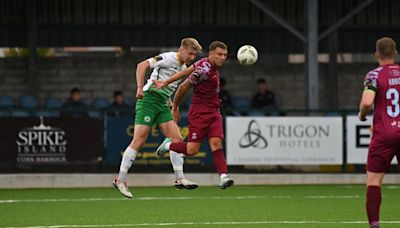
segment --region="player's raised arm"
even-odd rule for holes
[[[145,73],[150,67],[149,61],[145,60],[137,64],[136,74],[137,88],[136,98],[139,99],[143,98],[144,94],[143,89],[144,83],[144,79]]]
[[[193,65],[173,75],[168,79],[164,81],[154,80],[153,79],[154,86],[158,88],[162,88],[167,86],[171,83],[189,75],[195,70],[195,69]]]
[[[361,121],[365,121],[369,110],[372,108],[375,99],[377,88],[377,77],[376,73],[372,72],[369,72],[366,76],[364,82],[364,89],[360,103],[359,108],[359,118]]]
[[[172,109],[178,109],[178,108],[182,101],[185,95],[190,88],[191,87],[191,83],[190,83],[189,79],[187,79],[182,83],[181,83],[176,92],[173,103]]]

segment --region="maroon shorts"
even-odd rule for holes
[[[368,153],[367,168],[366,166],[367,171],[374,172],[378,173],[387,172],[389,171],[391,166],[391,162],[396,155],[397,159],[400,168],[400,147],[399,143],[394,143],[396,144],[381,141],[373,140],[372,140],[370,144]]]
[[[201,111],[193,109],[190,109],[188,115],[188,125],[189,131],[188,142],[202,142],[206,137],[209,139],[213,137],[218,137],[222,139],[224,138],[223,130],[222,117],[218,109],[210,111]]]

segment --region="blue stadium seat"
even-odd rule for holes
[[[233,103],[235,108],[249,108],[250,106],[249,99],[245,97],[234,97],[233,99]]]
[[[260,111],[250,111],[248,114],[248,116],[265,116],[265,113]]]
[[[89,117],[96,118],[101,118],[102,116],[101,112],[95,111],[89,111],[88,114]]]
[[[12,97],[5,95],[1,96],[0,97],[0,108],[13,107],[15,106],[14,102],[12,98]]]
[[[57,111],[39,111],[34,114],[38,117],[57,117],[59,116],[59,112]]]
[[[99,98],[95,98],[92,103],[92,107],[96,109],[100,109],[107,108],[110,106],[110,103],[107,98],[101,97],[97,97]]]
[[[135,106],[135,102],[132,98],[128,97],[125,97],[124,100],[125,103],[130,106],[133,107]]]
[[[12,111],[11,113],[13,117],[27,117],[32,116],[29,112],[25,111]]]
[[[24,108],[31,109],[37,108],[37,98],[35,96],[29,95],[24,95],[20,97],[20,106]]]
[[[60,99],[53,97],[50,97],[46,98],[45,104],[45,108],[50,109],[58,109],[62,107],[62,101]]]

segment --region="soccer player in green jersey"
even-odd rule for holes
[[[164,81],[174,74],[185,69],[196,57],[202,48],[196,39],[192,38],[183,38],[178,52],[170,52],[162,53],[156,56],[143,61],[137,65],[136,75],[137,87],[136,99],[137,97],[135,122],[133,139],[123,154],[118,177],[113,181],[113,185],[125,196],[129,198],[133,197],[127,186],[127,174],[135,159],[137,153],[143,146],[150,132],[152,126],[157,125],[165,137],[170,138],[175,142],[181,142],[182,138],[178,126],[173,120],[170,109],[172,105],[170,98],[177,88],[179,81],[170,84],[162,89],[157,89],[153,84],[153,80],[160,80]],[[176,176],[175,187],[180,188],[193,189],[198,187],[197,184],[185,179],[183,172],[183,156],[170,150],[170,159]],[[153,70],[149,79],[145,85],[144,80],[145,73],[149,68]]]

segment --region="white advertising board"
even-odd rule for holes
[[[343,160],[343,125],[341,117],[227,117],[226,121],[227,127],[226,137],[227,147],[227,163],[230,165],[254,165],[277,164],[313,165],[318,164],[342,164]]]
[[[367,117],[367,121],[361,122],[357,116],[347,116],[346,118],[347,140],[347,144],[346,148],[347,152],[347,156],[346,156],[348,164],[366,164],[367,161],[368,149],[371,139],[371,128],[373,119],[371,115]],[[391,164],[397,164],[396,158],[394,158]]]

